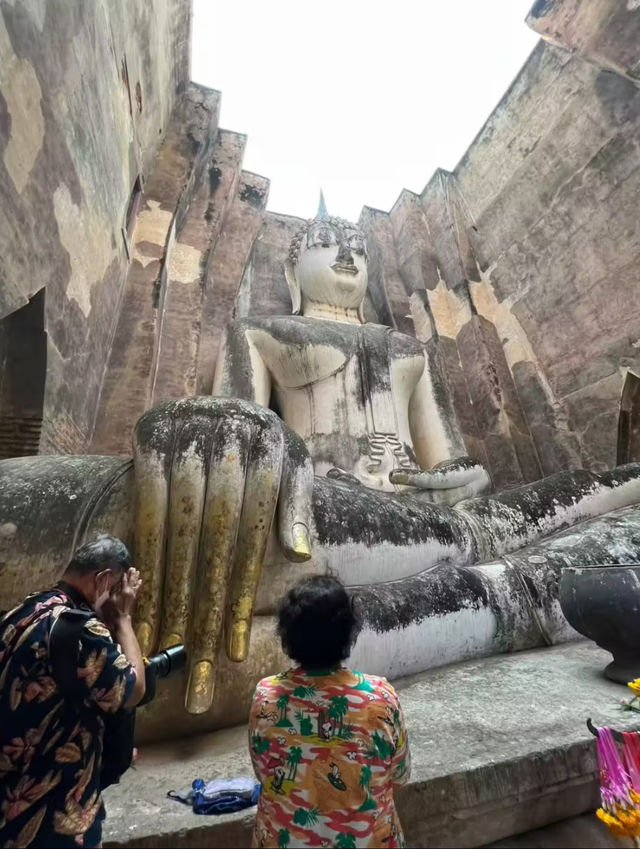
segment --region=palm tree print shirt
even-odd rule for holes
[[[255,773],[262,786],[253,838],[253,847],[401,847],[405,845],[393,798],[393,786],[405,783],[409,778],[410,760],[406,729],[397,695],[386,679],[340,668],[332,671],[313,673],[297,669],[262,680],[257,687],[250,715],[249,742]]]

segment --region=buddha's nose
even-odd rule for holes
[[[339,242],[338,252],[337,257],[337,261],[342,262],[346,264],[353,264],[353,258],[350,247],[347,240],[341,239]]]

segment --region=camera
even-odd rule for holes
[[[186,665],[187,654],[184,645],[174,645],[148,658],[144,657],[145,669],[145,694],[138,707],[148,703],[155,698],[158,679],[166,678],[183,670]]]

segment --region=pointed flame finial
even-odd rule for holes
[[[328,213],[323,192],[320,188],[320,193],[318,210],[315,217],[320,218],[328,217]]]

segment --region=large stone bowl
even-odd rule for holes
[[[564,615],[572,627],[612,654],[614,659],[605,669],[605,675],[612,680],[624,684],[640,676],[640,565],[630,565],[575,567],[568,567],[563,570],[559,590],[559,599]]]

